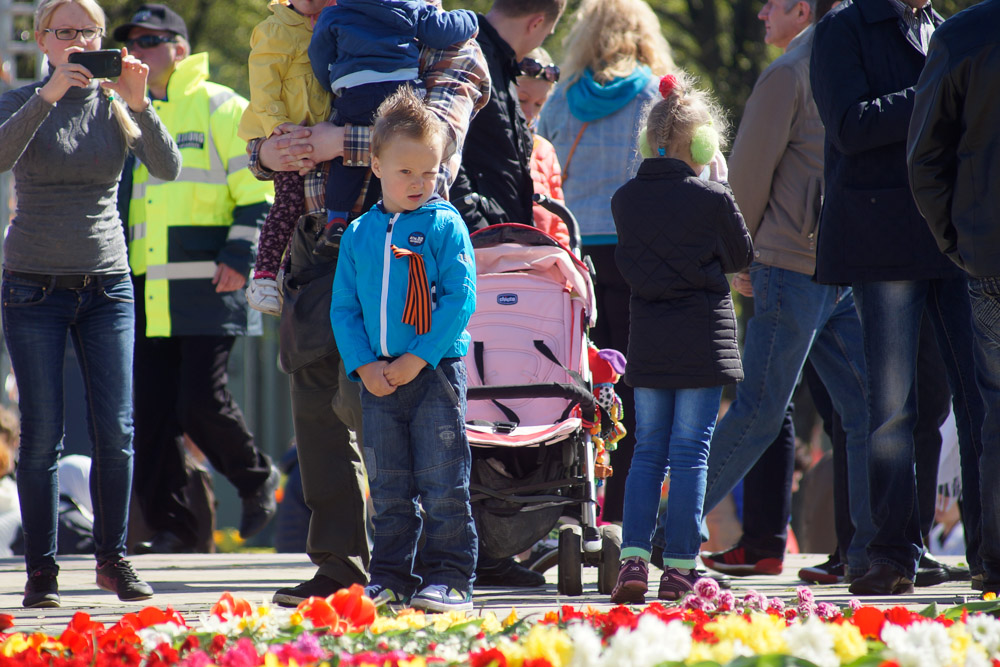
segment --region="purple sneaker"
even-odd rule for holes
[[[675,601],[680,599],[693,590],[696,582],[700,577],[699,573],[694,569],[680,569],[666,566],[661,577],[658,595],[658,599]]]
[[[611,602],[616,604],[635,603],[645,603],[645,594],[648,588],[648,563],[640,557],[632,557],[622,561],[617,581],[611,596]]]

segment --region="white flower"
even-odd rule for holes
[[[651,615],[643,615],[634,630],[630,632],[619,631],[611,638],[603,657],[604,664],[612,666],[627,665],[634,667],[653,666],[666,661],[684,661],[689,656],[692,642],[689,628],[682,622],[676,620],[666,624]]]
[[[991,658],[996,658],[1000,652],[1000,620],[988,614],[978,614],[976,615],[970,615],[966,623],[966,627],[970,634],[976,642],[982,646],[986,653]]]
[[[881,639],[886,645],[885,657],[896,661],[902,667],[938,667],[949,664],[951,656],[951,640],[945,627],[936,623],[916,623],[906,628],[890,624],[884,626],[881,633]]]
[[[810,617],[804,622],[790,626],[783,631],[783,637],[792,655],[809,661],[820,667],[838,667],[840,661],[834,650],[834,644],[832,636],[828,633],[822,621],[815,617]]]
[[[600,663],[600,656],[602,648],[600,638],[590,625],[582,622],[573,622],[566,629],[567,634],[571,641],[574,649],[573,654],[568,667],[599,667]]]

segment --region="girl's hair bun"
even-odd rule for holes
[[[659,84],[659,92],[664,99],[668,98],[678,85],[678,81],[677,77],[671,74],[669,74],[662,77]]]

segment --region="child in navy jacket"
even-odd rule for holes
[[[415,40],[430,48],[443,49],[471,38],[478,32],[478,20],[473,12],[466,10],[444,11],[422,0],[338,0],[337,4],[324,9],[319,17],[307,52],[316,77],[326,89],[334,93],[335,125],[357,124],[368,126],[378,106],[403,84],[418,85],[419,46]],[[368,170],[365,165],[344,165],[342,158],[337,158],[331,162],[326,188],[326,204],[329,222],[324,232],[325,243],[335,247],[346,226],[346,220],[361,192]]]
[[[749,233],[727,184],[698,179],[705,165],[720,162],[718,129],[721,125],[706,94],[693,88],[686,78],[669,75],[660,80],[662,99],[650,110],[645,137],[654,157],[643,160],[636,177],[615,192],[611,204],[618,240],[614,258],[630,290],[630,326],[625,381],[635,388],[636,444],[625,488],[621,571],[611,599],[615,603],[642,602],[646,591],[652,534],[655,529],[660,491],[669,464],[670,476],[663,558],[664,569],[657,597],[666,600],[679,600],[694,587],[710,442],[717,417],[723,385],[743,380],[731,294],[726,274],[745,268],[753,258]]]
[[[372,135],[372,172],[381,180],[383,200],[349,226],[342,238],[332,296],[331,319],[337,345],[349,377],[363,382],[362,405],[365,461],[374,508],[374,540],[367,594],[378,604],[405,604],[431,611],[470,611],[478,542],[469,497],[471,454],[465,430],[466,370],[463,360],[471,339],[465,328],[475,308],[475,262],[467,227],[456,209],[433,192],[445,145],[445,128],[409,87],[403,87],[380,106]],[[416,552],[422,525],[420,506],[425,512],[425,546]]]

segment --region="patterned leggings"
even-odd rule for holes
[[[255,266],[254,278],[272,278],[276,276],[282,256],[287,246],[296,222],[305,212],[304,177],[293,171],[276,173],[274,179],[275,194],[274,203],[270,210],[262,228],[258,244],[258,254]]]

